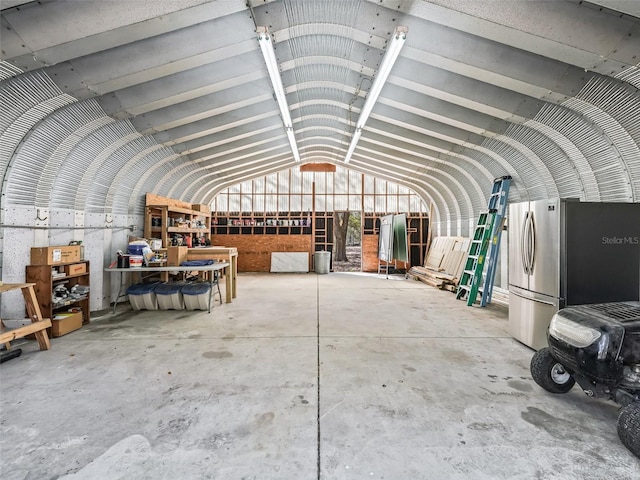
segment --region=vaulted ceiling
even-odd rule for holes
[[[343,164],[363,105],[397,26],[407,27],[406,41],[375,104],[347,167],[408,186],[434,205],[434,218],[444,233],[464,234],[487,200],[494,177],[512,175],[511,200],[574,196],[589,201],[640,202],[640,2],[629,0],[560,1],[508,0],[166,0],[2,1],[0,84],[0,169],[3,204],[99,213],[140,214],[145,191],[198,203],[209,203],[218,191],[241,181],[297,166],[258,40],[257,27],[267,27],[277,60],[300,161]]]

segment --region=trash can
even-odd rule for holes
[[[318,274],[328,274],[330,270],[331,252],[329,251],[318,251],[314,253],[314,262],[315,272]]]

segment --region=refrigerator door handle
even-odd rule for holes
[[[527,235],[527,225],[529,216],[529,212],[526,212],[526,214],[522,224],[521,239],[520,257],[522,266],[525,274],[529,274],[528,268],[527,249],[526,247],[527,243],[526,239]]]
[[[536,233],[535,222],[533,212],[530,212],[529,227],[529,243],[530,247],[529,256],[529,274],[533,275],[534,271],[536,251]]]

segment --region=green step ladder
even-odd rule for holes
[[[468,292],[467,305],[472,306],[475,302],[479,293],[481,293],[480,306],[484,307],[491,302],[491,296],[494,284],[497,261],[499,251],[501,235],[504,224],[510,184],[512,177],[507,175],[495,179],[492,188],[488,203],[488,211],[480,214],[469,248],[469,252],[459,284],[456,295],[456,299],[462,299]],[[486,276],[483,283],[484,269],[488,262],[488,266]]]
[[[481,294],[480,306],[483,307],[490,303],[494,284],[503,228],[505,223],[509,189],[512,178],[511,176],[504,176],[494,180],[493,188],[488,203],[489,210],[495,210],[496,212],[491,239],[487,256],[487,270],[485,276],[484,284],[481,290]]]
[[[469,251],[457,290],[456,298],[460,299],[467,295],[467,305],[470,306],[475,303],[480,287],[482,279],[486,256],[492,234],[496,211],[481,212],[469,246]]]

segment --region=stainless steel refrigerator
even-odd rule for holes
[[[559,309],[569,305],[587,304],[640,299],[640,203],[606,203],[582,202],[572,199],[553,199],[510,204],[508,220],[509,259],[509,332],[517,340],[537,350],[547,346],[546,332],[553,314]]]

